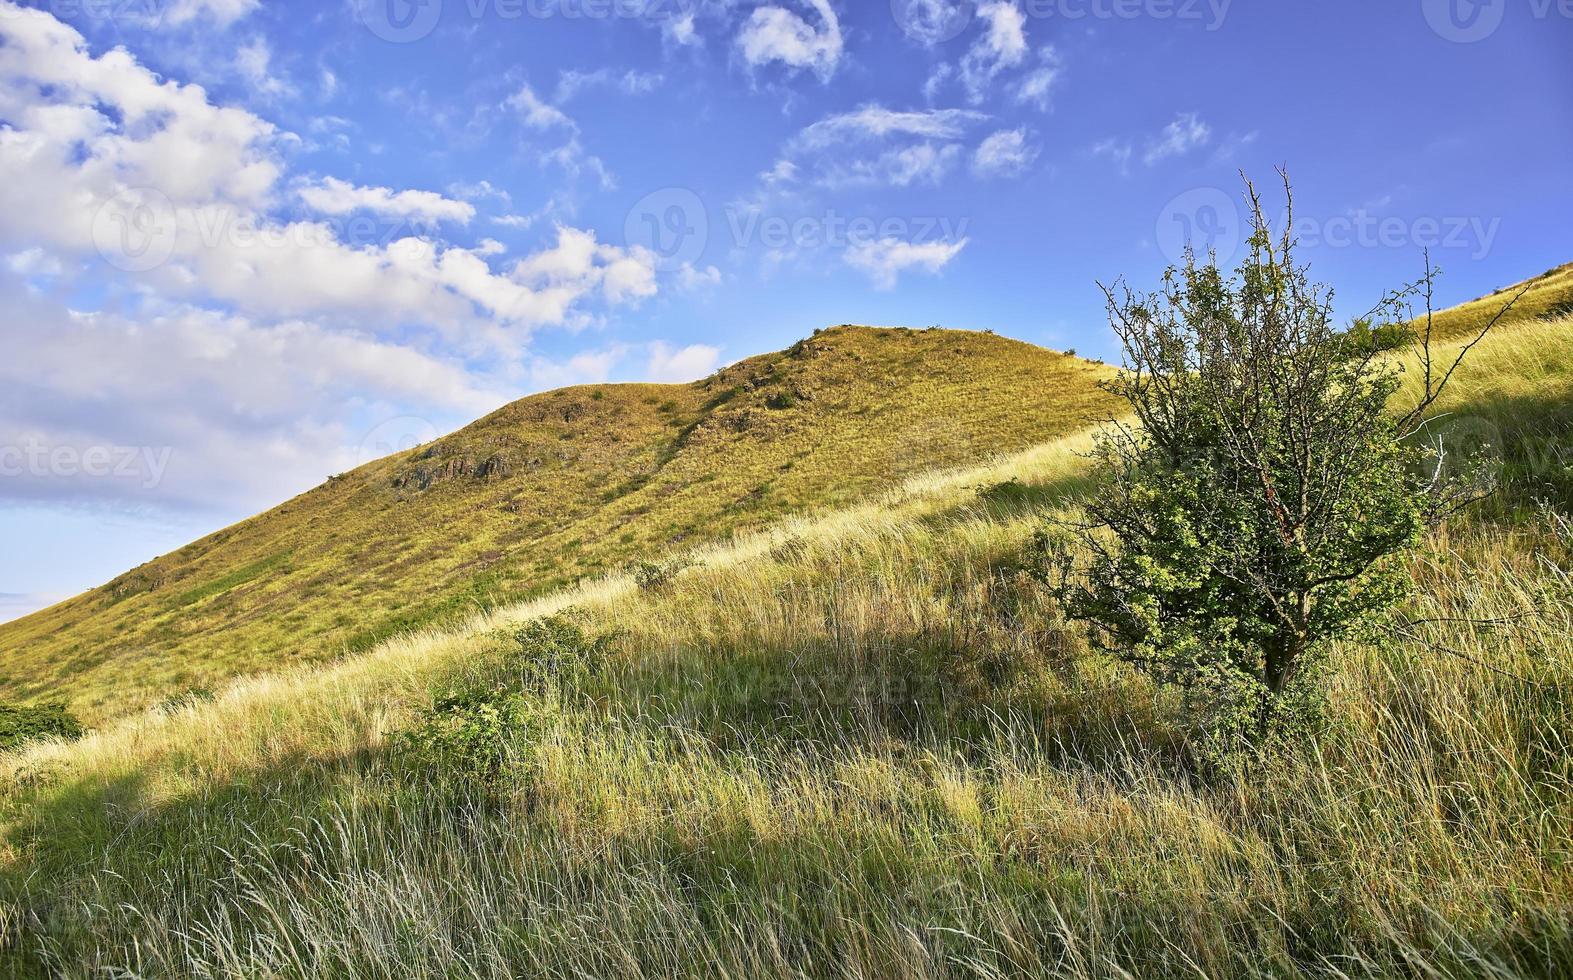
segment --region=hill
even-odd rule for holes
[[[1573,315],[1573,262],[1547,270],[1535,277],[1500,289],[1471,301],[1437,312],[1433,320],[1433,336],[1446,340],[1455,340],[1476,334],[1491,320],[1508,300],[1522,293],[1510,315],[1511,320],[1549,322]]]
[[[791,514],[852,503],[925,469],[978,461],[993,453],[1013,452],[1084,426],[1113,409],[1095,383],[1108,368],[985,333],[843,327],[817,333],[786,351],[750,358],[694,384],[576,387],[525,398],[441,440],[368,464],[263,514],[155,560],[73,600],[0,627],[0,699],[67,698],[85,719],[97,721],[187,689],[212,687],[235,675],[366,650],[390,636],[547,592],[645,555],[723,538]]]
[[[1330,728],[1310,749],[1270,766],[1206,773],[1183,751],[1185,714],[1175,698],[1085,647],[1022,568],[1023,548],[1048,514],[1074,515],[1088,435],[1080,432],[974,468],[920,475],[842,510],[787,521],[721,545],[649,557],[694,566],[658,581],[617,574],[479,617],[453,630],[397,637],[354,659],[238,681],[214,699],[130,715],[80,740],[0,758],[0,966],[25,976],[516,977],[1449,977],[1542,978],[1573,972],[1573,582],[1573,470],[1564,451],[1573,428],[1573,319],[1523,316],[1482,343],[1439,409],[1492,438],[1510,470],[1505,494],[1436,531],[1410,562],[1418,593],[1403,613],[1422,632],[1335,651]]]

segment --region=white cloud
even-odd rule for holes
[[[1051,105],[1053,91],[1062,74],[1062,62],[1056,50],[1051,46],[1046,46],[1039,51],[1039,67],[1028,73],[1015,87],[1015,98],[1018,103],[1031,105],[1042,111],[1047,111]]]
[[[657,341],[649,345],[649,358],[645,373],[649,380],[658,382],[677,383],[694,381],[713,373],[719,363],[720,351],[717,347],[700,344],[694,344],[675,350],[668,343]]]
[[[953,171],[964,155],[960,142],[975,123],[988,117],[976,111],[955,109],[899,111],[872,104],[810,124],[788,143],[786,156],[761,178],[767,186],[778,186],[804,177],[817,186],[837,189],[850,187],[936,185]]]
[[[662,24],[662,31],[663,39],[681,46],[686,46],[700,43],[700,39],[696,30],[695,13],[691,10],[682,12],[679,16],[663,19]]]
[[[541,100],[529,84],[525,82],[515,94],[508,99],[506,104],[518,111],[524,122],[532,128],[543,130],[560,127],[577,131],[577,125],[561,110]]]
[[[173,26],[181,26],[198,19],[207,19],[224,28],[259,8],[261,0],[171,0],[163,7],[161,22]]]
[[[959,109],[941,109],[921,111],[896,111],[874,103],[852,111],[828,117],[807,127],[794,140],[795,147],[822,148],[853,138],[881,138],[894,135],[919,137],[929,139],[959,139],[969,125],[986,117],[979,112]]]
[[[475,216],[476,210],[469,202],[449,199],[430,191],[409,190],[397,191],[384,187],[362,187],[328,176],[318,183],[302,187],[298,194],[308,206],[321,213],[338,216],[362,210],[385,216],[404,219],[425,225],[431,225],[446,221],[465,225]]]
[[[794,162],[786,159],[776,161],[771,169],[761,174],[760,179],[768,186],[772,186],[790,183],[797,179],[798,167]]]
[[[271,70],[272,54],[271,49],[265,39],[257,37],[238,48],[235,59],[235,69],[256,94],[270,98],[294,95],[295,90],[290,82],[273,74]]]
[[[636,302],[657,292],[655,275],[656,255],[638,246],[628,249],[598,243],[593,232],[559,226],[557,245],[521,260],[512,271],[514,279],[546,294],[563,292],[574,298],[599,289],[610,303]]]
[[[692,263],[684,263],[679,269],[677,275],[678,287],[685,292],[692,292],[717,286],[722,282],[722,274],[716,266],[712,265],[702,268],[695,267]]]
[[[979,146],[973,156],[973,169],[979,176],[990,177],[1014,176],[1020,174],[1038,157],[1039,149],[1027,144],[1027,133],[1024,127],[1010,130],[1002,130],[989,135]]]
[[[0,446],[62,448],[79,455],[121,446],[143,450],[123,474],[93,475],[56,468],[25,468],[0,482],[0,499],[185,508],[253,508],[299,491],[346,465],[346,450],[361,440],[356,414],[373,407],[387,415],[414,415],[446,421],[471,419],[508,401],[508,387],[471,374],[462,363],[362,335],[336,332],[302,320],[266,325],[245,318],[176,304],[142,317],[76,312],[0,278],[0,301],[15,317],[0,337]]]
[[[1090,153],[1096,158],[1105,158],[1111,161],[1122,175],[1129,173],[1129,164],[1134,152],[1131,142],[1110,138],[1101,141],[1091,147]]]
[[[884,290],[893,289],[903,271],[915,269],[935,275],[965,248],[969,240],[964,238],[953,243],[941,242],[914,243],[886,237],[878,241],[858,244],[847,250],[844,260],[851,266],[867,274],[876,288]]]
[[[1194,112],[1180,114],[1164,128],[1158,137],[1149,142],[1144,158],[1145,165],[1152,166],[1167,158],[1182,155],[1207,144],[1211,137],[1211,128]]]
[[[641,72],[631,69],[618,75],[606,67],[592,72],[569,70],[560,72],[558,84],[553,99],[559,105],[568,101],[583,91],[593,88],[608,88],[629,96],[648,94],[658,88],[665,80],[662,74]]]
[[[828,0],[803,0],[817,14],[819,26],[812,25],[795,11],[778,6],[764,6],[755,9],[738,35],[737,45],[746,64],[752,68],[778,61],[794,69],[810,68],[827,80],[834,74],[843,53],[843,39],[838,18]]]
[[[80,34],[48,15],[0,1],[0,115],[11,124],[0,131],[0,250],[39,248],[62,257],[101,259],[94,267],[114,277],[116,261],[142,257],[149,239],[162,250],[161,261],[125,280],[138,291],[229,305],[260,318],[330,316],[391,331],[413,323],[501,344],[497,329],[568,323],[578,302],[594,296],[634,302],[647,294],[641,255],[603,245],[594,254],[598,274],[539,289],[489,267],[483,252],[412,238],[367,243],[346,241],[328,224],[274,218],[283,176],[275,127],[245,110],[213,106],[201,87],[159,79],[120,48],[94,58]],[[357,189],[342,183],[337,187],[389,208],[423,207],[458,214],[454,204],[390,189]],[[122,251],[136,237],[137,256]],[[334,187],[319,185],[331,202]]]
[[[1241,151],[1254,144],[1259,136],[1259,131],[1251,131],[1243,134],[1232,134],[1213,152],[1212,159],[1215,165],[1224,165],[1232,162]]]
[[[1002,71],[1019,66],[1026,60],[1028,49],[1025,30],[1025,16],[1016,4],[1007,0],[994,0],[978,4],[977,16],[983,25],[983,32],[960,61],[959,76],[973,104],[982,102],[991,83]]]
[[[938,145],[930,143],[922,143],[886,152],[871,160],[852,161],[844,171],[824,178],[822,182],[828,186],[882,185],[896,187],[906,187],[914,185],[936,186],[954,170],[962,155],[962,148],[957,144]]]

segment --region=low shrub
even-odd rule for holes
[[[0,751],[10,751],[33,741],[49,738],[76,739],[84,733],[84,727],[62,702],[30,705],[0,704]]]
[[[680,573],[695,564],[691,561],[680,559],[669,559],[662,561],[642,559],[632,562],[629,566],[629,571],[639,589],[647,592],[660,591],[670,588]]]
[[[507,635],[498,658],[448,685],[414,726],[393,736],[394,756],[403,769],[417,773],[433,784],[490,797],[499,795],[517,778],[517,747],[539,728],[555,697],[595,676],[606,663],[607,639],[589,637],[569,619],[559,616],[530,622]]]

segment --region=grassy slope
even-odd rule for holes
[[[73,746],[43,747],[5,763],[9,898],[0,926],[14,968],[83,977],[130,966],[148,974],[311,976],[1287,976],[1558,976],[1573,968],[1573,706],[1573,547],[1567,458],[1524,448],[1566,445],[1573,394],[1572,320],[1518,324],[1482,345],[1443,408],[1494,427],[1514,468],[1510,498],[1436,534],[1412,566],[1421,590],[1409,614],[1438,621],[1433,637],[1451,656],[1405,641],[1336,656],[1335,730],[1293,764],[1237,779],[1197,780],[1176,748],[1174,704],[1140,680],[1061,641],[1051,608],[1015,570],[1022,545],[1043,514],[1078,489],[1080,435],[978,469],[930,477],[862,506],[699,553],[704,566],[653,592],[617,576],[482,618],[463,631],[397,639],[360,659],[241,682],[212,704],[134,716]],[[452,673],[489,674],[504,642],[493,629],[570,606],[587,629],[614,637],[608,671],[532,701],[532,721],[513,746],[517,774],[494,804],[474,810],[425,789],[388,759],[388,733],[407,724]],[[1453,619],[1518,615],[1538,607],[1533,629],[1478,630]],[[1534,497],[1561,501],[1561,509],[1533,510]]]
[[[853,502],[916,471],[1021,449],[1083,425],[1112,407],[1094,383],[1107,368],[983,333],[840,328],[820,333],[784,352],[749,359],[695,384],[578,387],[523,399],[440,441],[357,469],[277,508],[165,556],[67,603],[0,627],[0,698],[65,697],[88,719],[99,720],[190,686],[211,685],[236,674],[366,649],[391,634],[553,589],[642,555],[763,525],[783,515]]]
[[[1573,262],[1549,270],[1531,279],[1498,290],[1488,295],[1436,313],[1433,325],[1434,337],[1453,340],[1477,334],[1503,306],[1506,302],[1522,291],[1523,295],[1510,313],[1511,320],[1530,319],[1544,321],[1573,315]]]

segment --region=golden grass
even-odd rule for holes
[[[1520,503],[1446,526],[1414,560],[1413,618],[1438,620],[1429,646],[1407,641],[1338,651],[1332,732],[1295,758],[1238,776],[1206,777],[1188,763],[1175,704],[1140,678],[1089,655],[1019,568],[1021,548],[1046,511],[1075,504],[1085,433],[975,467],[920,476],[858,508],[794,521],[692,553],[700,563],[663,588],[641,590],[619,575],[477,618],[462,629],[399,638],[343,663],[236,681],[215,703],[125,717],[77,744],[42,746],[3,761],[8,878],[0,958],[18,972],[195,976],[928,977],[1537,977],[1573,970],[1573,710],[1573,528],[1563,510]],[[562,610],[614,642],[608,674],[532,702],[531,724],[514,745],[515,777],[499,800],[463,807],[405,774],[383,751],[450,675],[491,671],[501,627]],[[1464,370],[1448,408],[1516,422],[1515,432],[1562,438],[1571,366],[1556,345],[1567,324],[1520,325],[1489,340]],[[1534,618],[1492,631],[1456,620],[1523,617]],[[1525,468],[1553,486],[1561,475]]]
[[[1500,289],[1490,294],[1436,313],[1433,322],[1433,335],[1438,339],[1457,341],[1478,334],[1506,303],[1522,292],[1510,316],[1512,320],[1549,320],[1573,314],[1573,263],[1553,268],[1532,279]]]
[[[154,561],[78,598],[0,628],[0,698],[68,698],[84,720],[96,723],[192,687],[216,687],[235,676],[363,651],[389,636],[430,625],[457,624],[476,612],[547,594],[645,554],[692,547],[797,514],[850,506],[922,470],[979,461],[992,453],[1016,451],[1082,427],[1112,410],[1112,400],[1094,384],[1111,369],[992,335],[956,331],[835,328],[781,352],[744,361],[693,385],[620,385],[573,388],[523,399],[436,443],[370,464],[267,512]]]

